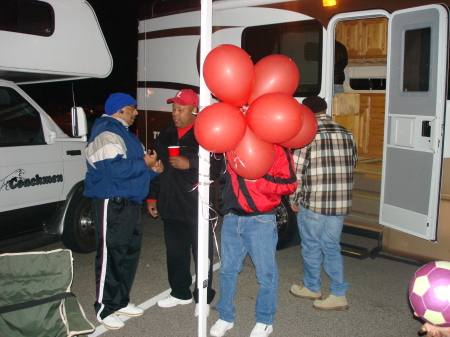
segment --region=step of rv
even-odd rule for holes
[[[342,255],[351,257],[363,260],[364,259],[369,258],[367,257],[375,258],[381,250],[382,249],[378,246],[373,247],[375,248],[369,249],[367,248],[354,245],[346,244],[341,242],[341,253]]]
[[[343,255],[360,259],[364,259],[368,257],[374,258],[381,252],[382,236],[382,226],[378,224],[378,217],[370,214],[365,214],[354,212],[353,211],[345,217],[341,240],[341,252]]]
[[[381,173],[374,172],[367,170],[365,170],[357,166],[355,169],[354,182],[355,189],[361,189],[375,191],[381,191]],[[376,177],[374,180],[374,176]]]
[[[364,198],[364,199],[375,200],[379,202],[380,198],[380,193],[376,191],[372,191],[359,189],[354,189],[353,193],[353,197]]]
[[[369,191],[363,190],[355,190],[353,194],[352,209],[355,212],[368,214],[372,214],[377,217],[378,217],[380,205],[380,196],[378,192]]]
[[[379,224],[379,214],[360,212],[352,210],[349,214],[345,216],[344,224],[355,225],[353,226],[372,228],[382,228]],[[375,225],[377,226],[372,226]]]

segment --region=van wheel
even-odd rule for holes
[[[281,250],[296,245],[300,243],[300,237],[297,223],[296,214],[292,210],[289,204],[287,197],[282,196],[281,202],[276,209],[276,217],[278,232],[278,237],[277,250]]]
[[[64,232],[62,237],[62,241],[67,248],[79,253],[89,253],[95,251],[96,244],[95,239],[95,232],[92,211],[92,200],[83,197],[83,188],[80,188],[74,196],[68,209],[64,226]]]

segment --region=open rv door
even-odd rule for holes
[[[446,98],[448,23],[448,12],[445,7],[438,5],[430,5],[394,12],[389,23],[389,43],[388,54],[384,156],[382,176],[380,214],[380,223],[388,227],[428,240],[436,240],[441,171],[443,127]]]

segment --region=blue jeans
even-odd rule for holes
[[[269,325],[273,324],[277,306],[278,288],[278,269],[275,257],[278,238],[275,214],[268,214],[253,216],[239,216],[232,214],[224,216],[221,233],[221,266],[219,274],[220,286],[220,299],[216,305],[220,319],[229,322],[234,322],[236,314],[234,304],[234,299],[237,287],[238,275],[242,270],[242,264],[248,252],[256,269],[256,275],[259,287],[256,303],[256,309],[255,318],[257,322]]]
[[[314,292],[320,292],[322,281],[320,275],[321,275],[322,263],[325,271],[331,280],[330,289],[330,294],[340,297],[344,297],[349,285],[344,280],[344,276],[343,259],[341,253],[340,239],[343,227],[344,215],[335,216],[319,214],[311,211],[301,206],[297,218],[301,239],[302,253],[304,267],[303,284],[310,290]]]

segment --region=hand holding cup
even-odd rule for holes
[[[168,147],[169,157],[177,156],[180,156],[180,146],[170,146]]]

